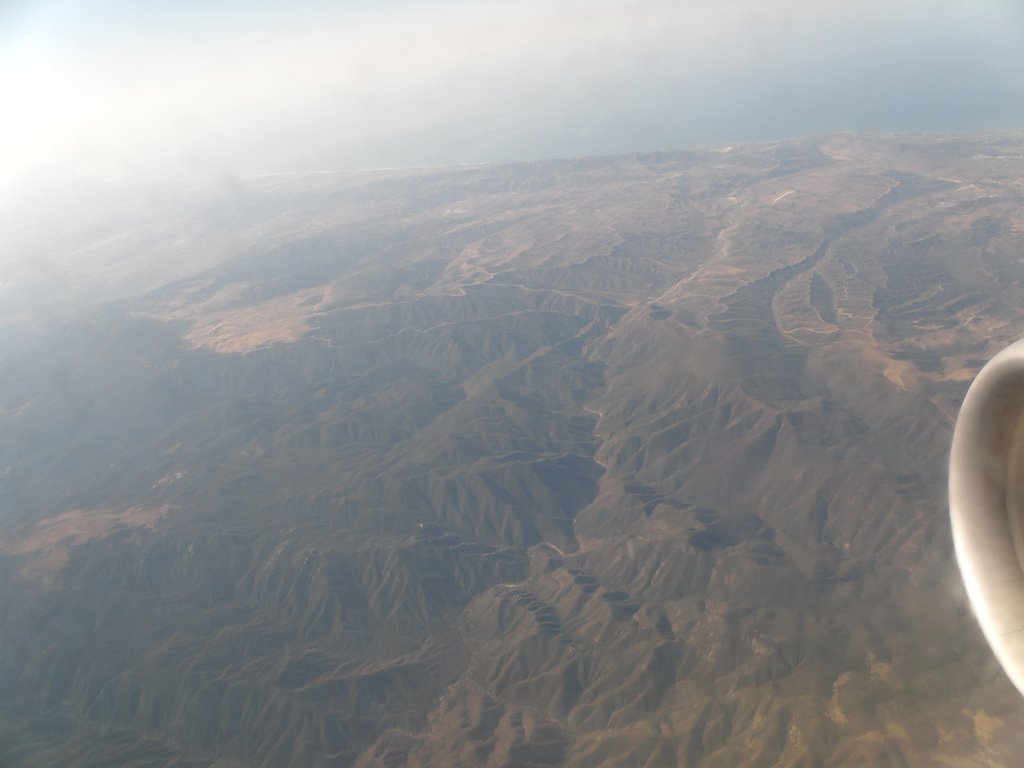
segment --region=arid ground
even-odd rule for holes
[[[770,144],[502,166],[263,177],[220,184],[89,188],[1,224],[0,325],[0,765],[20,768],[418,766],[1015,766],[1024,746],[1024,704],[994,662],[966,604],[952,555],[945,490],[948,443],[960,399],[983,361],[1024,332],[1024,134],[998,133],[942,136],[835,136]]]

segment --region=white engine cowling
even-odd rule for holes
[[[995,655],[1018,690],[1024,692],[1024,514],[1024,339],[1003,350],[984,366],[969,389],[956,422],[949,467],[949,500],[954,544],[960,571],[976,617]]]

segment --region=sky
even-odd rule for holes
[[[0,196],[41,181],[80,177],[127,181],[535,159],[704,146],[842,131],[937,131],[1024,127],[1024,4],[1016,0],[485,0],[270,1],[0,0]]]

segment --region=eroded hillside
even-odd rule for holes
[[[3,236],[26,256],[0,294],[0,685],[0,765],[25,766],[671,766],[1015,765],[1024,709],[983,645],[958,584],[945,514],[945,462],[953,417],[969,380],[988,356],[1019,336],[1024,314],[1024,139],[1011,134],[944,137],[837,137],[737,148],[496,167],[246,179],[223,190],[137,189],[118,207],[116,189],[74,212],[9,224]]]

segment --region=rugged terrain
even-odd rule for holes
[[[965,602],[953,561],[945,505],[945,465],[953,418],[973,373],[1024,327],[1024,135],[839,137],[742,147],[504,166],[233,179],[218,185],[86,189],[38,213],[4,220],[0,303],[0,766],[675,766],[1012,766],[1024,743],[1024,705],[992,660]]]

